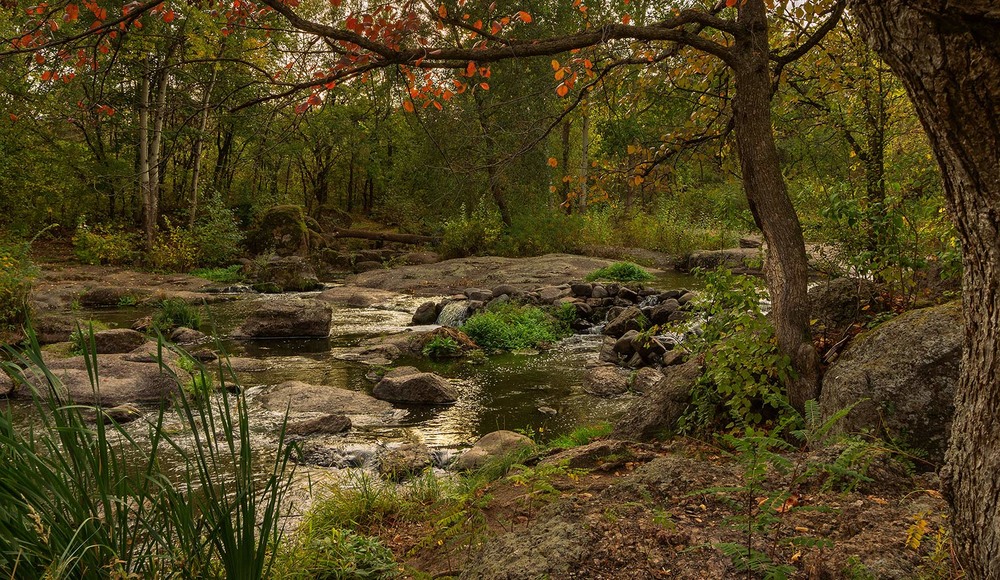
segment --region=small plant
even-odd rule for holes
[[[134,307],[138,305],[139,299],[133,294],[125,294],[119,298],[118,303],[118,307],[125,308]]]
[[[287,549],[279,559],[276,577],[292,579],[316,579],[342,580],[369,579],[376,580],[398,578],[399,568],[394,559],[392,552],[376,538],[359,534],[352,531],[333,528],[325,531],[313,530],[300,530],[301,536],[293,548]]]
[[[196,268],[190,272],[191,275],[209,280],[217,283],[230,284],[242,282],[245,279],[242,272],[243,268],[241,264],[235,264],[227,267],[205,268]]]
[[[642,282],[652,280],[654,277],[647,271],[638,265],[631,262],[618,262],[599,269],[586,276],[587,281],[607,280],[621,282]]]
[[[571,325],[578,319],[578,312],[576,306],[571,303],[566,302],[559,305],[554,311],[553,315],[567,333],[571,332]]]
[[[562,435],[556,438],[549,443],[550,448],[566,449],[585,445],[609,434],[612,430],[613,426],[609,423],[600,423],[600,424],[578,427],[568,434]]]
[[[214,381],[211,373],[208,372],[204,365],[192,357],[184,355],[178,359],[178,367],[189,375],[189,380],[183,383],[182,387],[190,398],[196,402],[204,402],[212,393],[214,389]]]
[[[174,225],[165,215],[166,231],[157,234],[153,242],[153,247],[148,256],[149,265],[154,269],[162,271],[179,272],[186,272],[196,265],[198,256],[198,242],[193,233],[188,229],[178,225]]]
[[[492,307],[469,318],[462,326],[462,330],[483,349],[495,351],[535,348],[554,342],[568,335],[569,331],[555,319],[536,307],[507,303]]]
[[[462,355],[462,349],[456,340],[448,336],[438,335],[431,339],[422,349],[422,354],[426,357],[435,360],[458,357]]]
[[[71,333],[69,338],[70,346],[69,352],[74,355],[82,355],[95,350],[90,346],[92,338],[94,332],[108,329],[108,326],[100,321],[90,320],[84,325],[78,325]]]
[[[153,314],[151,328],[165,334],[179,327],[185,327],[197,330],[201,325],[201,316],[195,308],[180,299],[164,299]]]
[[[96,265],[102,264],[121,265],[128,265],[133,263],[139,255],[139,237],[135,234],[115,226],[98,225],[91,227],[86,222],[86,218],[82,216],[73,238],[74,252],[76,256],[82,263]]]
[[[528,488],[523,500],[530,514],[533,510],[535,504],[539,502],[543,503],[559,495],[559,491],[553,484],[554,479],[564,478],[576,481],[588,471],[584,469],[570,468],[567,461],[556,464],[541,464],[531,467],[520,464],[513,466],[512,473],[506,478],[516,485]]]

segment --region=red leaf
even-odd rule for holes
[[[414,108],[413,103],[409,100],[405,100],[402,105],[405,110],[410,113],[414,112]]]
[[[173,21],[175,19],[175,15],[174,11],[170,10],[169,10],[164,13],[162,18],[165,23],[169,23]]]
[[[476,74],[477,68],[476,64],[474,62],[470,61],[467,66],[466,70],[465,75],[470,77]]]
[[[439,16],[443,19],[447,17],[447,9],[443,3],[439,7],[438,12]]]
[[[530,14],[525,11],[519,11],[517,15],[523,22],[527,23],[531,23],[533,19],[532,18]]]
[[[483,82],[479,84],[479,87],[484,90],[489,90],[489,84],[485,82]]]
[[[561,97],[565,97],[568,93],[569,92],[569,88],[564,84],[560,84],[557,88],[557,95]]]

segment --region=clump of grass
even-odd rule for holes
[[[185,327],[197,330],[201,324],[201,317],[196,308],[179,299],[164,299],[153,314],[151,329],[166,333],[179,327]]]
[[[572,432],[560,436],[556,438],[549,443],[550,448],[566,449],[585,445],[610,433],[612,429],[612,425],[606,422],[593,425],[587,425],[576,428]]]
[[[607,280],[621,282],[642,282],[651,280],[655,277],[638,265],[631,262],[617,262],[606,267],[598,269],[591,273],[586,277],[587,281]]]
[[[533,348],[556,341],[568,335],[569,331],[561,322],[537,307],[508,303],[495,306],[472,316],[462,325],[462,330],[483,349],[495,351]]]
[[[439,335],[430,340],[422,349],[422,353],[424,356],[434,360],[457,357],[461,355],[462,349],[456,340],[450,337]]]
[[[338,528],[311,530],[303,534],[295,546],[280,556],[275,577],[294,579],[366,579],[379,580],[399,577],[399,565],[395,562],[392,552],[377,538]]]
[[[244,278],[242,270],[242,265],[236,264],[227,267],[207,268],[198,268],[191,271],[191,275],[219,283],[228,284],[242,282]]]
[[[283,426],[279,431],[276,453],[268,460],[251,451],[247,402],[241,395],[234,400],[225,392],[210,405],[193,407],[181,391],[174,407],[166,406],[141,440],[115,423],[90,425],[84,417],[89,410],[64,399],[62,383],[46,366],[33,331],[28,329],[28,346],[22,351],[8,350],[0,369],[34,393],[36,425],[29,429],[16,425],[8,408],[0,412],[0,522],[0,576],[7,578],[73,578],[110,577],[261,578],[271,574],[275,547],[282,539],[282,505],[292,474]],[[178,443],[163,428],[168,415],[174,415],[184,435],[196,441],[192,447]],[[85,359],[93,388],[98,391],[97,359],[89,347]],[[168,472],[163,459],[169,452],[171,467]],[[162,370],[173,373],[161,360]]]

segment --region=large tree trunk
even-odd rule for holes
[[[957,388],[951,444],[942,478],[953,512],[954,538],[960,559],[970,578],[1000,578],[1000,364],[1000,13],[994,0],[970,0],[945,3],[938,0],[853,0],[853,11],[869,31],[878,51],[902,79],[927,131],[943,174],[948,205],[960,233],[964,256],[964,284],[965,340],[961,376]]]
[[[818,357],[811,340],[807,292],[808,264],[800,222],[789,198],[781,170],[771,122],[772,85],[768,59],[768,27],[763,0],[750,0],[739,10],[739,22],[748,32],[736,38],[735,54],[738,61],[734,67],[736,93],[733,100],[736,139],[741,165],[743,184],[751,211],[767,242],[766,275],[772,303],[772,318],[780,350],[790,358],[797,375],[787,382],[788,400],[798,410],[803,410],[806,400],[819,398],[819,372]]]

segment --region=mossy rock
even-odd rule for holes
[[[248,248],[253,252],[259,254],[268,251],[273,251],[281,256],[300,255],[305,256],[316,250],[326,246],[322,227],[313,218],[309,217],[302,206],[294,205],[278,205],[265,210],[257,220],[247,239]]]

